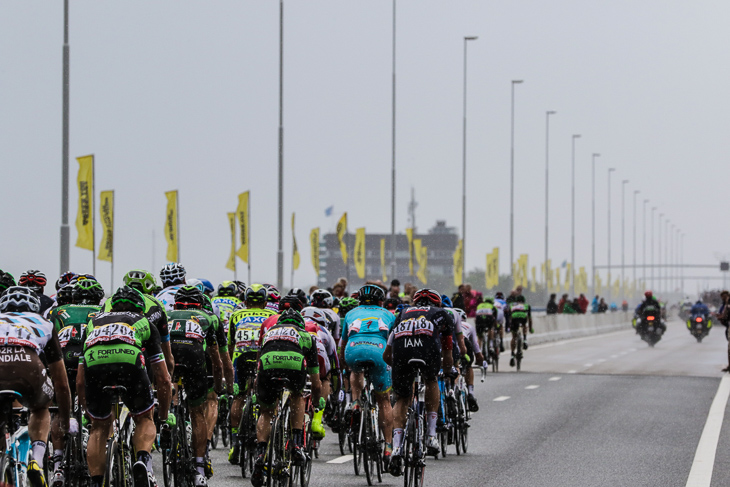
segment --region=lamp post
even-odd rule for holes
[[[279,120],[278,143],[278,234],[277,267],[277,285],[279,289],[283,289],[283,274],[284,270],[283,257],[283,143],[283,59],[283,19],[284,11],[283,0],[280,0],[280,27],[279,60]]]
[[[636,205],[637,201],[636,197],[641,192],[638,190],[634,190],[633,207],[633,283],[634,295],[636,288],[636,267],[637,263],[636,258],[636,234],[637,226]],[[632,296],[632,300],[633,298],[636,296]]]
[[[396,206],[396,111],[396,12],[396,0],[393,0],[393,20],[392,25],[393,29],[392,42],[392,135],[391,143],[392,147],[392,172],[391,207],[391,280],[397,277],[396,244],[395,224]]]
[[[625,299],[625,187],[629,180],[622,180],[622,196],[621,209],[622,213],[621,230],[621,296],[622,300]]]
[[[69,4],[68,0],[64,0],[64,41],[63,45],[62,104],[62,221],[60,229],[60,273],[62,274],[68,271],[70,267],[70,231],[68,222],[69,198],[69,69],[70,52],[69,43],[69,22],[68,18]]]
[[[664,213],[659,213],[659,222],[657,230],[657,262],[658,266],[657,271],[658,277],[658,281],[655,287],[661,292],[662,284],[662,246],[662,220],[664,216]]]
[[[654,237],[655,233],[654,218],[654,214],[658,207],[652,207],[651,228],[651,288],[655,288],[655,266],[654,268],[655,261],[655,257],[654,252],[655,246]]]
[[[646,287],[646,265],[647,267],[646,248],[646,215],[647,203],[649,203],[649,199],[644,199],[643,212],[643,236],[642,240],[643,244],[643,255],[642,262],[643,266],[642,267],[643,271],[642,274],[643,282],[643,286]]]
[[[549,213],[548,209],[549,203],[549,123],[550,115],[556,114],[556,111],[546,111],[546,143],[545,166],[545,240],[544,269],[546,289],[547,289],[547,275],[548,247],[548,238],[549,232],[548,228],[549,218]]]
[[[514,283],[514,219],[514,101],[515,85],[523,83],[523,80],[511,80],[511,145],[510,156],[511,160],[510,171],[510,248],[510,266],[513,283]]]
[[[593,153],[592,156],[592,272],[593,294],[595,295],[596,286],[595,285],[596,278],[595,259],[595,192],[595,159],[601,155],[598,153]]]
[[[610,306],[611,300],[611,292],[612,294],[611,280],[612,276],[611,271],[611,175],[615,170],[615,168],[608,168],[608,246],[607,250],[608,256],[608,302]]]
[[[478,36],[464,36],[464,73],[463,82],[464,86],[463,91],[463,165],[462,196],[462,280],[465,276],[465,263],[466,221],[466,138],[467,116],[466,118],[467,102],[467,47],[468,41],[478,40]]]
[[[574,281],[575,275],[575,145],[576,139],[580,138],[581,134],[574,134],[571,139],[572,145],[571,176],[571,292],[572,296],[575,296],[575,285]]]

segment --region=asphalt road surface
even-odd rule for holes
[[[489,373],[482,384],[476,372],[476,393],[481,409],[473,416],[468,454],[457,457],[453,446],[449,447],[447,458],[427,461],[425,480],[426,486],[532,486],[590,487],[595,486],[730,486],[730,444],[725,401],[716,405],[715,423],[708,422],[708,415],[721,383],[721,368],[727,364],[727,343],[720,325],[699,345],[681,322],[669,322],[667,335],[651,349],[631,330],[531,347],[525,354],[522,372],[516,373],[503,359],[500,373]],[[367,486],[364,476],[355,477],[351,460],[340,455],[335,435],[330,430],[312,469],[311,486]],[[212,453],[215,475],[210,482],[211,487],[250,485],[249,479],[241,479],[239,468],[228,464],[226,452],[220,448]],[[385,474],[383,485],[402,485],[402,479]],[[695,456],[701,437],[704,448],[696,461]]]

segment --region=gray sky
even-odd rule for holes
[[[534,266],[543,261],[545,110],[558,111],[551,119],[551,257],[554,262],[570,258],[570,135],[583,134],[576,144],[576,262],[591,267],[590,153],[601,152],[597,168],[597,262],[606,263],[606,167],[614,167],[613,262],[621,262],[620,181],[627,178],[627,264],[632,260],[632,191],[640,189],[639,226],[643,197],[686,231],[685,262],[712,263],[730,236],[730,229],[717,214],[730,173],[726,160],[730,124],[729,3],[722,1],[466,1],[400,0],[397,12],[397,231],[405,230],[410,186],[416,186],[419,228],[424,231],[440,218],[459,228],[461,220],[461,176],[463,35],[479,35],[469,46],[467,268],[484,267],[485,253],[499,245],[502,271],[508,269],[510,79],[525,79],[516,89],[516,209],[515,254],[528,253]],[[156,231],[155,273],[166,260],[162,233],[166,190],[180,189],[182,259],[192,276],[219,281],[233,277],[224,267],[230,246],[226,212],[235,210],[237,193],[251,189],[252,280],[275,282],[278,94],[278,1],[144,1],[106,2],[71,0],[71,244],[76,240],[76,156],[96,154],[96,191],[116,189],[116,276],[131,268],[152,266],[152,231]],[[348,210],[351,230],[362,225],[375,234],[390,231],[392,2],[285,1],[285,281],[288,288],[291,250],[290,215],[297,211],[297,236],[303,260],[294,283],[303,286],[314,282],[307,237],[312,226],[332,230],[336,219],[324,217],[324,208],[334,204],[336,217]],[[4,1],[0,3],[0,175],[5,193],[5,211],[0,212],[0,267],[17,275],[27,268],[39,268],[55,281],[59,264],[61,145],[62,1]],[[72,248],[71,265],[76,272],[91,270],[91,252]],[[108,263],[97,262],[97,275],[108,286]]]

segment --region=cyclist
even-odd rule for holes
[[[16,286],[16,282],[14,278],[10,273],[0,270],[0,296],[7,289],[12,286]]]
[[[0,390],[12,390],[22,394],[18,401],[30,410],[28,429],[31,442],[31,459],[28,465],[28,478],[32,487],[45,487],[46,483],[43,472],[46,453],[46,443],[51,425],[48,408],[54,395],[59,409],[58,422],[61,438],[68,431],[71,405],[71,396],[63,362],[63,357],[57,333],[52,324],[39,315],[40,303],[36,293],[26,287],[12,286],[6,289],[0,298],[0,332],[4,337],[0,352],[3,359],[0,363]],[[48,366],[48,374],[44,362],[39,357],[42,353]]]
[[[270,284],[265,284],[263,285],[267,292],[267,298],[266,309],[279,313],[279,303],[281,295],[278,289],[274,286]]]
[[[454,322],[441,305],[441,296],[431,289],[420,289],[414,295],[413,300],[414,306],[404,309],[397,318],[389,336],[383,357],[386,363],[392,366],[392,378],[396,401],[394,410],[393,450],[390,467],[390,473],[396,476],[401,475],[402,459],[402,449],[406,416],[413,392],[413,383],[417,370],[421,371],[426,388],[425,397],[427,415],[428,437],[426,443],[429,456],[439,453],[439,443],[436,436],[437,416],[440,394],[437,379],[441,367],[448,375],[452,374],[453,362],[452,357]],[[411,363],[414,359],[419,362]]]
[[[212,298],[213,303],[217,306],[220,311],[220,318],[222,322],[225,334],[227,335],[229,326],[230,317],[236,309],[237,307],[241,306],[242,302],[237,296],[238,289],[234,281],[224,281],[218,286],[217,295]]]
[[[80,360],[77,378],[77,388],[79,400],[91,419],[91,426],[87,449],[87,459],[91,480],[91,487],[101,487],[104,478],[106,442],[110,435],[113,420],[111,394],[103,390],[105,386],[118,385],[127,389],[121,396],[135,423],[134,435],[132,441],[137,455],[132,470],[135,487],[156,487],[153,473],[151,451],[156,434],[153,418],[154,399],[145,367],[144,348],[153,369],[159,403],[159,416],[174,426],[175,416],[169,413],[171,394],[171,383],[160,345],[159,331],[144,316],[145,302],[141,294],[131,287],[125,286],[118,289],[111,298],[111,310],[94,316],[84,329],[84,352]]]
[[[341,335],[341,321],[339,315],[331,309],[334,304],[334,299],[331,293],[324,289],[316,289],[311,295],[311,305],[307,307],[302,311],[302,315],[307,318],[313,319],[316,315],[318,321],[320,319],[318,315],[324,315],[327,321],[326,326],[338,345]]]
[[[496,292],[494,300],[494,305],[497,312],[497,329],[500,337],[499,344],[500,352],[505,352],[504,341],[505,325],[506,323],[505,312],[507,308],[507,303],[502,292]]]
[[[392,387],[392,377],[388,366],[383,359],[383,351],[387,343],[389,333],[395,322],[395,316],[389,311],[382,307],[385,297],[385,291],[378,286],[369,284],[359,288],[359,306],[348,312],[345,318],[344,331],[339,350],[340,362],[346,362],[351,371],[350,380],[353,401],[352,410],[355,415],[360,411],[359,399],[364,385],[365,370],[369,369],[371,382],[374,388],[374,395],[379,407],[379,425],[385,438],[385,447],[383,458],[386,468],[389,464],[393,445],[393,413],[390,401],[390,391]],[[353,298],[342,298],[344,302]]]
[[[325,400],[325,407],[331,391],[331,375],[339,370],[339,361],[337,357],[337,348],[334,340],[328,329],[321,323],[305,318],[305,329],[317,339],[316,343],[317,347],[321,389],[321,395]],[[322,424],[324,409],[315,407],[312,423],[312,430],[313,434],[316,438],[322,440],[325,436],[325,430]],[[282,300],[282,304],[286,303],[287,306],[301,312],[302,308],[298,299],[295,303],[288,295],[286,301]]]
[[[160,292],[156,294],[156,298],[161,302],[166,310],[169,311],[174,310],[175,294],[179,288],[186,284],[186,270],[182,264],[178,263],[167,263],[160,271],[160,278],[163,288]]]
[[[44,294],[44,289],[47,283],[47,280],[45,274],[37,270],[29,270],[21,274],[21,275],[17,285],[26,287],[30,289],[35,293],[39,300],[40,304],[39,314],[43,315],[49,308],[53,306],[54,302],[52,299]]]
[[[83,345],[82,332],[88,321],[101,311],[99,303],[104,296],[104,292],[99,282],[92,280],[81,280],[74,285],[66,284],[58,292],[59,302],[69,288],[72,292],[72,304],[62,304],[50,310],[49,319],[54,325],[55,331],[58,335],[72,399],[76,396],[76,376],[79,360],[83,351]],[[54,470],[52,485],[58,487],[64,484],[64,476],[63,471],[60,467],[63,457],[64,439],[59,427],[60,418],[56,415],[53,420],[51,433],[54,446],[53,458]]]
[[[246,308],[237,310],[231,315],[228,339],[228,348],[233,358],[233,366],[235,375],[234,398],[231,408],[232,444],[229,453],[229,462],[234,463],[238,461],[240,444],[238,433],[238,425],[240,424],[245,397],[252,379],[256,373],[257,354],[260,348],[259,340],[261,326],[266,319],[276,314],[273,310],[266,309],[268,292],[262,284],[252,284],[245,292],[245,304]]]
[[[476,331],[481,349],[487,348],[488,352],[486,356],[488,363],[491,363],[491,356],[494,352],[494,330],[499,327],[497,319],[498,313],[494,300],[491,296],[487,296],[484,301],[477,306],[475,321],[476,325]],[[486,344],[484,338],[485,331],[487,336]]]
[[[278,397],[284,387],[290,390],[291,420],[294,462],[301,465],[306,459],[306,454],[303,450],[303,436],[304,404],[302,393],[308,374],[311,386],[313,402],[323,409],[325,400],[320,394],[319,370],[317,356],[316,338],[306,332],[304,318],[295,309],[286,309],[279,317],[276,324],[269,329],[265,335],[259,337],[260,351],[256,384],[257,400],[260,406],[260,413],[257,426],[257,457],[251,479],[253,486],[259,487],[263,484],[264,462],[267,444],[270,434],[272,417]]]
[[[468,322],[466,314],[463,310],[456,308],[454,310],[459,314],[461,322],[461,327],[466,348],[466,354],[462,354],[461,359],[462,370],[467,386],[467,402],[469,409],[473,412],[477,412],[479,408],[477,401],[474,395],[474,372],[472,366],[475,359],[478,364],[483,364],[484,358],[479,342],[475,326]]]
[[[525,351],[528,348],[527,341],[528,324],[530,333],[534,332],[530,305],[525,302],[525,297],[520,294],[515,296],[508,306],[508,310],[506,314],[507,326],[512,332],[511,350],[512,354],[510,361],[510,366],[515,366],[516,362],[515,355],[515,351],[517,340],[518,329],[522,326],[523,334],[523,347]]]
[[[204,295],[197,287],[186,285],[179,289],[175,296],[175,309],[168,314],[168,325],[172,350],[178,364],[185,364],[185,369],[180,374],[186,391],[190,408],[190,418],[192,426],[192,442],[196,465],[195,486],[207,486],[206,467],[206,447],[209,436],[206,421],[207,374],[206,365],[206,354],[210,360],[214,375],[220,383],[222,364],[217,343],[215,324],[210,315],[203,311]]]
[[[341,319],[341,323],[346,316],[348,312],[357,307],[360,306],[360,302],[357,298],[347,297],[348,296],[341,298],[338,310],[338,314]]]
[[[72,281],[78,275],[72,272],[65,272],[58,278],[55,284],[56,295],[50,297],[56,301],[53,307],[62,305],[63,304],[70,304],[71,301],[70,290],[67,290],[65,296],[61,297],[59,296],[60,290]],[[59,303],[59,299],[62,301],[66,300],[66,302]]]
[[[305,292],[300,288],[292,288],[287,295],[289,296],[293,296],[297,297],[301,304],[302,308],[307,306],[309,301],[307,296]]]

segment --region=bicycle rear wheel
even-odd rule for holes
[[[359,421],[356,425],[355,418],[355,414],[353,411],[353,423],[350,428],[349,443],[351,446],[351,451],[353,455],[353,464],[355,475],[360,475],[360,463],[362,459],[362,453],[359,441],[362,436],[361,432],[362,428],[362,413],[360,416]]]
[[[362,412],[362,443],[360,446],[362,454],[362,461],[368,486],[373,486],[373,477],[375,473],[375,466],[374,449],[372,445],[373,441],[372,414],[371,409],[366,405]]]

